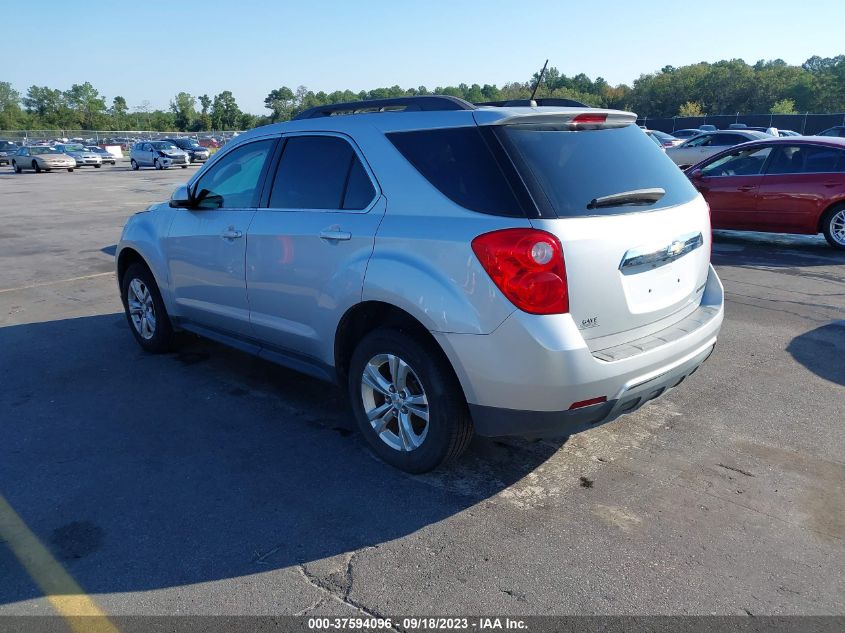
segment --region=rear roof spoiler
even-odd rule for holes
[[[577,107],[589,108],[588,105],[575,100],[563,98],[539,98],[537,99],[517,99],[501,101],[495,101],[475,103],[476,106],[512,107],[523,106],[527,107],[550,106]]]
[[[473,115],[478,125],[516,125],[514,124],[559,126],[572,130],[599,129],[624,127],[636,123],[636,114],[622,111],[588,108],[565,108],[557,109],[546,107],[541,110],[517,107],[505,112],[481,109],[475,111]]]

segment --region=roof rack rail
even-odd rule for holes
[[[527,99],[517,99],[502,101],[496,101],[477,103],[474,105],[481,106],[493,106],[502,107],[525,106],[533,107],[540,106],[586,107],[592,107],[575,100],[563,98],[538,98],[533,100]]]
[[[402,111],[438,111],[475,110],[476,106],[462,99],[446,95],[426,95],[418,96],[365,100],[353,102],[329,104],[313,107],[298,114],[293,120],[309,119],[332,116],[338,114],[351,114],[369,112],[380,112],[402,108]]]

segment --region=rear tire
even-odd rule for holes
[[[404,329],[376,329],[364,337],[355,350],[350,363],[348,390],[353,411],[360,430],[375,453],[388,464],[409,473],[424,473],[460,456],[469,444],[473,434],[471,418],[459,383],[447,361],[440,355],[429,351],[430,345],[422,343]]]
[[[32,162],[32,166],[34,170],[36,173],[40,173],[42,171],[37,161],[33,160]]]
[[[160,170],[163,169],[163,168],[160,162],[156,159],[154,159],[154,161],[153,165],[156,170]]]
[[[67,171],[72,173],[74,170],[74,168],[68,168]]]
[[[138,343],[144,350],[153,353],[163,353],[172,350],[175,344],[174,331],[153,275],[145,264],[138,262],[131,265],[124,274],[121,280],[121,296],[130,330]]]
[[[133,159],[130,162],[131,169],[137,171],[139,168],[139,166],[137,162]]]
[[[188,165],[182,165],[181,168],[183,169],[187,169]]]
[[[832,247],[845,250],[845,204],[841,204],[833,207],[826,212],[822,221],[822,230],[825,238]]]
[[[94,165],[95,168],[101,168],[101,164],[96,164],[98,165]]]
[[[17,163],[13,161],[12,164],[13,170],[14,168],[15,173],[19,174],[22,173],[22,169]]]

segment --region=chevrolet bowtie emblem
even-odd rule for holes
[[[674,257],[681,253],[684,248],[684,243],[680,241],[674,241],[667,249],[667,255]]]

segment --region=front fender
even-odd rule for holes
[[[131,249],[139,254],[151,271],[159,288],[162,298],[169,313],[174,314],[172,296],[166,256],[163,247],[163,239],[167,234],[174,215],[175,210],[170,208],[166,203],[138,213],[129,218],[125,225],[115,253],[115,265],[119,275],[121,258],[126,255],[127,249]]]

